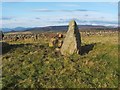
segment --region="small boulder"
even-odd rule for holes
[[[62,48],[61,47],[63,43],[63,40],[59,40],[58,43],[58,48]]]
[[[55,47],[58,41],[56,38],[51,38],[50,42],[49,43],[49,47]]]

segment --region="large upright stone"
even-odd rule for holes
[[[80,54],[78,53],[80,53],[81,45],[81,38],[78,27],[75,21],[73,20],[71,21],[70,21],[69,25],[69,29],[68,30],[65,38],[63,42],[63,44],[61,48],[61,50],[60,50],[62,55],[70,55],[74,53]]]

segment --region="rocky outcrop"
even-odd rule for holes
[[[71,21],[70,21],[69,25],[69,29],[68,30],[65,38],[62,45],[61,50],[60,50],[62,55],[70,55],[74,53],[80,54],[78,53],[80,53],[81,45],[81,38],[78,27],[75,21],[73,20]]]

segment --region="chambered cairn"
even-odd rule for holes
[[[80,35],[78,27],[75,21],[73,20],[71,21],[70,21],[69,25],[69,29],[68,30],[65,38],[63,42],[62,46],[60,50],[61,54],[66,56],[69,55],[73,55],[71,54],[75,53],[79,54],[81,50],[81,35]]]

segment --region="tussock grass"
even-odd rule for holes
[[[2,84],[2,88],[5,89],[9,88],[9,87],[14,89],[15,88],[117,88],[118,86],[118,75],[119,77],[118,68],[118,39],[117,35],[109,36],[101,36],[95,35],[93,36],[86,36],[82,37],[82,46],[84,46],[90,44],[96,43],[92,49],[88,52],[81,55],[74,54],[68,57],[63,57],[60,53],[55,51],[55,48],[49,48],[48,45],[48,41],[43,38],[39,40],[34,42],[34,44],[32,40],[30,41],[14,42],[8,43],[13,45],[9,48],[12,48],[6,53],[2,56]]]

